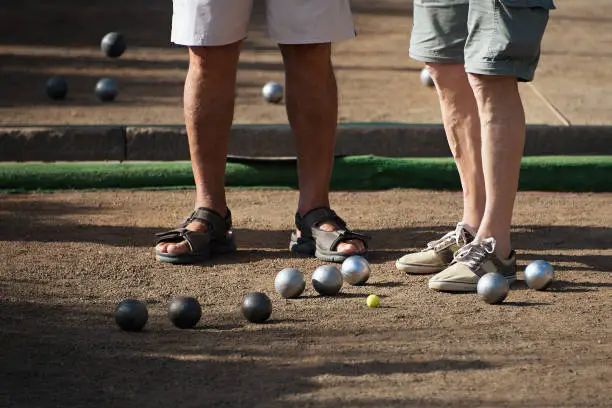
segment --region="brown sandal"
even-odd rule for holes
[[[232,252],[236,250],[236,246],[231,232],[232,224],[231,213],[228,208],[226,217],[223,217],[217,212],[208,208],[200,207],[193,212],[185,221],[180,228],[156,234],[158,238],[157,244],[165,242],[174,243],[187,242],[190,248],[190,252],[178,254],[172,254],[156,251],[156,258],[160,261],[175,264],[194,264],[202,262],[209,259],[215,254],[222,254]],[[205,231],[192,231],[185,228],[193,221],[198,221],[207,225],[208,229]]]
[[[323,261],[340,263],[350,256],[355,255],[367,256],[368,241],[371,237],[350,231],[346,226],[345,221],[340,218],[334,211],[326,207],[320,207],[309,211],[303,217],[296,213],[295,222],[298,229],[301,233],[301,237],[298,238],[295,231],[291,234],[290,250],[295,253],[306,256],[314,256]],[[337,245],[350,240],[359,240],[363,242],[365,249],[363,253],[347,253],[336,251]],[[323,222],[331,222],[341,227],[334,231],[325,231],[317,227]]]

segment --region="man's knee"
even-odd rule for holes
[[[464,81],[466,76],[464,65],[460,63],[426,63],[426,67],[430,75],[438,87],[445,88],[452,87],[460,81]]]
[[[312,69],[318,66],[321,67],[329,67],[331,60],[331,43],[317,43],[315,44],[279,44],[287,69],[296,68]]]
[[[474,91],[476,95],[480,93],[484,92],[490,89],[492,90],[500,88],[504,89],[515,88],[517,87],[517,80],[514,76],[498,75],[488,75],[468,73],[468,78],[470,85]]]
[[[214,69],[214,67],[222,67],[224,70],[227,66],[236,65],[239,57],[241,41],[231,44],[220,46],[193,46],[189,47],[189,60],[190,68],[195,69]]]

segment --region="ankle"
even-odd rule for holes
[[[219,203],[213,203],[209,201],[196,201],[194,209],[195,210],[199,208],[206,208],[212,210],[216,212],[223,218],[225,218],[227,214],[228,210],[227,204],[225,202]]]
[[[476,236],[478,229],[479,231],[480,223],[478,222],[471,222],[474,220],[467,219],[464,217],[461,222],[462,223],[466,226],[469,233],[474,237]]]
[[[496,247],[495,253],[498,258],[502,260],[506,260],[510,258],[512,251],[511,247],[509,245],[505,247]]]
[[[511,254],[512,250],[510,238],[509,236],[504,236],[500,234],[488,233],[479,230],[477,234],[478,239],[495,238],[495,255],[500,259],[505,260],[509,258]]]
[[[503,241],[498,240],[496,237],[492,237],[496,239],[495,248],[494,252],[497,257],[502,260],[506,260],[510,258],[510,255],[512,251],[511,245],[509,240]],[[479,235],[479,238],[483,239],[488,238],[491,236],[483,236]]]
[[[306,214],[310,211],[317,208],[330,208],[330,205],[328,200],[320,200],[316,201],[312,201],[303,203],[301,201],[298,205],[297,211],[300,216],[304,216]]]

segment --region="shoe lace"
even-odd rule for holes
[[[459,249],[455,254],[454,257],[455,262],[460,262],[464,264],[472,270],[477,270],[488,255],[494,253],[496,244],[495,238],[487,238],[482,240],[475,240]]]
[[[441,238],[437,240],[431,241],[427,243],[427,247],[422,251],[432,250],[438,251],[446,248],[454,244],[460,245],[460,242],[463,242],[463,244],[467,244],[468,240],[468,232],[466,228],[465,229],[465,224],[460,222],[456,226],[455,230],[448,233]]]

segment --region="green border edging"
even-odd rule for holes
[[[190,162],[163,162],[143,163],[134,162],[130,163],[0,163],[0,192],[8,193],[23,192],[44,192],[64,190],[132,189],[155,188],[191,188],[193,184]],[[454,162],[448,158],[387,158],[371,156],[336,157],[331,186],[333,190],[377,190],[395,188],[413,188],[459,190],[460,185]],[[612,192],[612,156],[542,156],[544,157],[524,157],[521,172],[520,190],[532,190],[566,192]],[[228,162],[226,179],[228,187],[276,187],[297,188],[296,164],[292,162],[268,162],[238,163]]]

